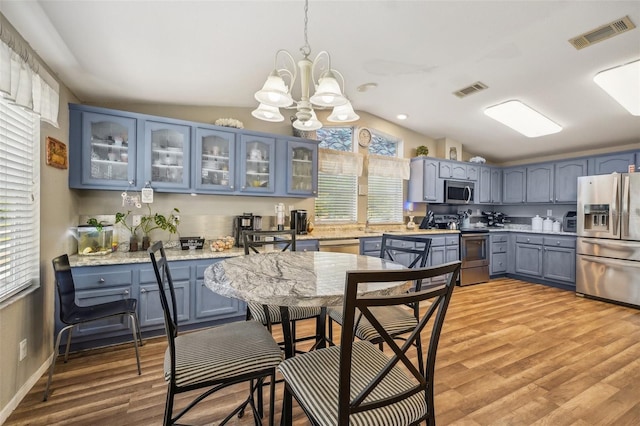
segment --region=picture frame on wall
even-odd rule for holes
[[[46,164],[56,168],[63,169],[68,169],[68,163],[67,146],[62,142],[52,137],[47,137],[46,142]]]

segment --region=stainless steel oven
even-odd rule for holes
[[[482,232],[464,231],[461,234],[461,261],[460,284],[461,286],[485,282],[489,281],[489,233],[485,231]]]

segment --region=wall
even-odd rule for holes
[[[78,101],[65,87],[60,86],[60,97],[59,130],[46,123],[41,123],[40,135],[41,143],[41,190],[40,267],[41,287],[8,305],[0,309],[0,334],[2,341],[2,350],[0,350],[0,425],[42,374],[52,353],[54,320],[54,282],[51,264],[51,259],[67,251],[66,229],[76,223],[77,201],[75,195],[68,190],[68,171],[45,165],[45,140],[48,135],[68,144],[68,110],[65,104]],[[22,339],[28,340],[27,356],[23,361],[19,361],[19,346]]]

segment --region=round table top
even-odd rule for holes
[[[379,258],[345,253],[323,252],[291,252],[287,251],[256,254],[224,259],[206,268],[204,277],[206,287],[221,295],[257,303],[284,306],[312,306],[316,307],[342,305],[347,271],[364,270],[407,269],[403,265]],[[411,282],[386,282],[382,283],[360,284],[360,294],[384,295],[402,293],[409,289]]]

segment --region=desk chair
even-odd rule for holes
[[[293,349],[295,353],[295,344],[299,342],[316,339],[315,348],[324,338],[324,329],[325,315],[322,309],[317,307],[303,307],[293,306],[288,308],[291,325],[291,334],[293,337]],[[295,230],[283,230],[279,231],[243,231],[243,242],[245,255],[264,252],[266,248],[277,251],[296,251],[296,237]],[[282,324],[282,319],[280,307],[275,305],[264,305],[254,302],[247,303],[247,320],[252,319],[262,323],[271,332],[273,324]],[[311,318],[316,318],[316,334],[312,336],[306,336],[297,338],[295,330],[297,321]]]
[[[440,335],[461,263],[457,261],[436,267],[398,270],[364,271],[351,271],[346,274],[343,329],[339,346],[333,346],[290,358],[282,362],[278,368],[285,380],[285,392],[292,394],[301,406],[313,425],[359,425],[363,426],[412,425],[425,422],[429,425],[435,425],[433,389],[436,353]],[[400,306],[407,304],[423,305],[422,315],[401,348],[377,318],[374,308]],[[358,297],[357,290],[361,283],[421,280],[443,275],[447,276],[446,284],[400,295]],[[355,331],[360,313],[370,322],[390,349],[391,355],[385,353],[369,341],[356,339]],[[407,352],[421,332],[431,331],[425,365],[416,365],[416,358],[409,358]]]
[[[219,425],[224,425],[235,415],[242,416],[247,405],[252,408],[255,424],[261,424],[262,406],[255,407],[253,395],[257,388],[261,393],[262,383],[266,377],[270,377],[271,387],[269,424],[273,425],[275,369],[282,359],[281,350],[269,332],[257,322],[236,322],[183,334],[178,334],[178,315],[174,286],[164,248],[161,241],[153,244],[148,250],[153,266],[159,288],[160,299],[164,313],[168,347],[165,354],[164,377],[168,384],[167,397],[165,406],[164,425],[172,425],[198,403],[215,392],[231,385],[243,382],[250,382],[250,390],[248,398],[228,415]],[[175,395],[193,390],[204,390],[192,401],[174,417],[173,408]]]
[[[383,234],[380,254],[380,258],[404,264],[409,268],[424,268],[427,263],[432,239],[419,236],[408,236]],[[414,328],[417,324],[420,313],[417,306],[407,306],[394,306],[373,308],[387,333],[394,337],[398,338]],[[378,345],[382,349],[383,338],[367,319],[360,317],[356,324],[355,335],[359,338]],[[328,340],[333,343],[333,321],[343,325],[343,316],[342,307],[338,308],[331,308],[327,311],[329,319]],[[422,365],[422,355],[421,340],[418,335],[416,345],[419,365]],[[420,291],[422,287],[422,279],[415,281],[413,291]]]
[[[116,316],[127,316],[131,318],[131,324],[137,363],[138,374],[141,374],[138,346],[138,341],[141,347],[143,344],[136,311],[137,299],[130,298],[87,306],[79,306],[75,303],[76,298],[75,287],[68,256],[65,254],[52,259],[57,291],[59,299],[59,308],[60,320],[65,326],[58,332],[54,348],[54,357],[49,370],[49,374],[43,398],[44,402],[48,399],[48,395],[63,332],[68,330],[67,340],[64,358],[64,362],[67,363],[73,328],[77,325]]]

